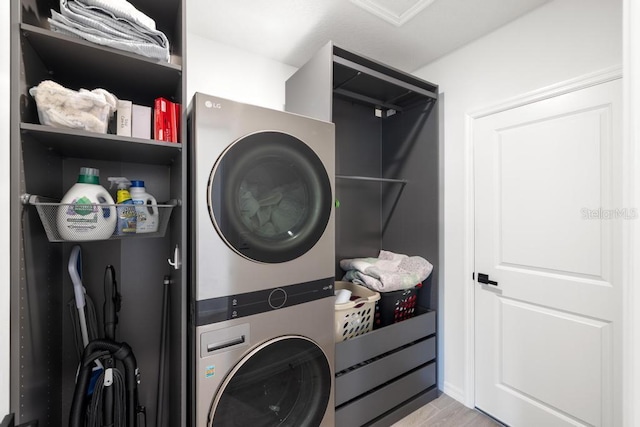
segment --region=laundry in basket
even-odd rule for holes
[[[378,257],[345,259],[340,261],[340,266],[346,273],[343,280],[357,283],[379,292],[387,292],[411,288],[425,280],[432,273],[433,265],[423,258],[418,256],[409,256],[381,250]]]
[[[91,91],[84,89],[76,92],[50,80],[44,80],[39,85],[30,89],[29,93],[33,96],[36,102],[39,120],[41,124],[58,128],[66,128],[77,129],[106,134],[109,120],[117,109],[117,98],[109,92],[103,89],[95,89]]]
[[[334,283],[336,291],[345,289],[351,291],[351,299],[345,303],[335,304],[335,341],[340,342],[370,332],[373,328],[376,301],[380,300],[380,294],[367,288],[351,282],[344,282],[338,281]]]

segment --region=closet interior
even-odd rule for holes
[[[413,317],[336,344],[336,426],[371,425],[388,425],[437,397],[436,312],[438,308],[439,234],[441,209],[439,203],[440,162],[438,127],[438,86],[329,43],[291,77],[286,84],[286,110],[334,122],[336,131],[336,281],[345,275],[339,264],[342,259],[378,256],[380,250],[426,258],[435,268],[418,292],[417,315]]]

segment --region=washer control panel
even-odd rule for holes
[[[323,298],[334,296],[334,277],[319,280],[258,291],[198,301],[195,302],[194,319],[195,326],[200,326],[283,308],[312,301]]]

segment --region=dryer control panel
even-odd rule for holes
[[[320,299],[334,296],[334,277],[257,291],[198,301],[195,302],[195,326],[200,326],[252,315],[296,305]]]

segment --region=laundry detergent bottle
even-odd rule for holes
[[[136,227],[137,233],[150,233],[157,232],[159,223],[159,213],[156,199],[151,195],[146,192],[144,181],[140,180],[132,180],[130,190],[131,199],[136,207],[137,217],[137,225]]]
[[[62,239],[72,241],[95,240],[101,240],[110,238],[115,229],[117,217],[113,199],[105,188],[99,184],[99,170],[94,168],[82,167],[76,184],[72,186],[62,199],[57,214],[57,224],[59,233]]]
[[[116,200],[117,206],[117,222],[114,234],[116,236],[131,235],[136,233],[137,225],[137,212],[129,191],[129,187],[131,183],[126,177],[109,177],[108,179],[111,183],[110,187],[111,189],[115,183],[117,186]]]

